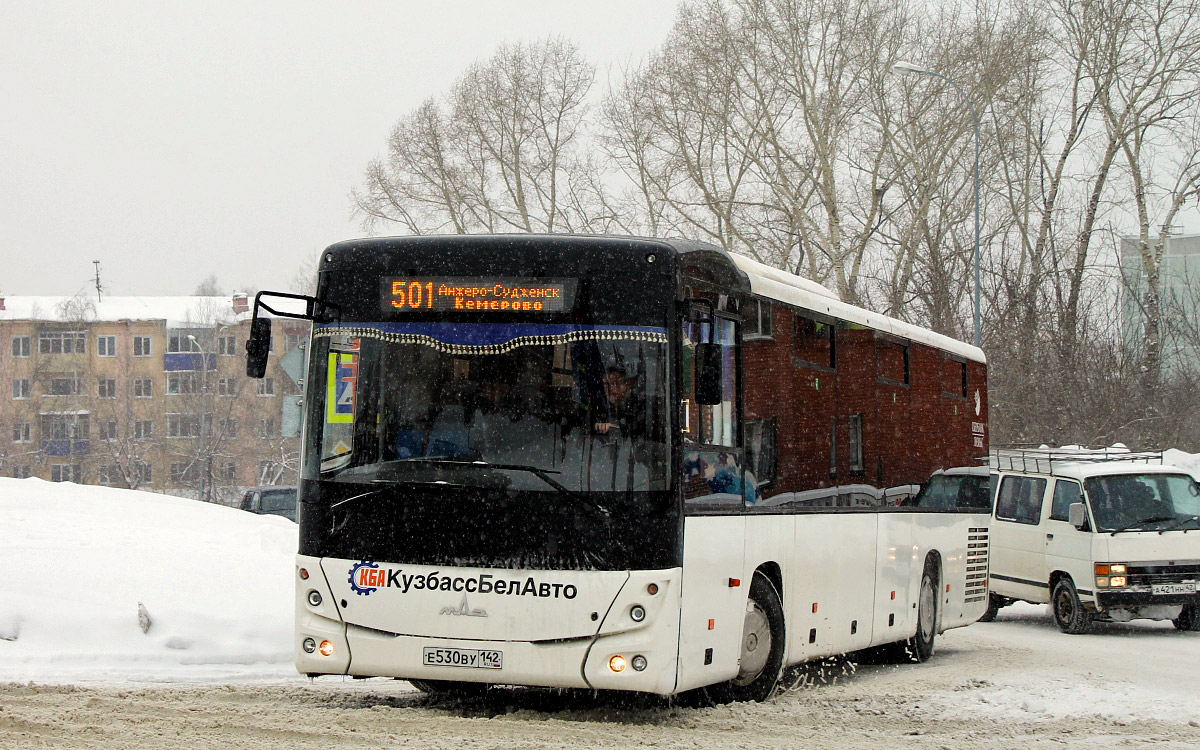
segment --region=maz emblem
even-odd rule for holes
[[[458,607],[444,607],[440,610],[439,615],[467,616],[476,617],[488,617],[486,610],[479,608],[474,609],[470,608],[465,593]]]

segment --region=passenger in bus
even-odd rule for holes
[[[646,412],[646,404],[644,398],[634,391],[632,380],[622,366],[610,366],[605,373],[603,383],[605,399],[602,411],[594,425],[595,433],[604,434],[619,430],[623,438],[630,439],[644,437],[646,430],[645,420]]]

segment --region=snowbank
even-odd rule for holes
[[[292,656],[294,554],[297,547],[297,525],[281,517],[255,515],[235,509],[152,493],[25,479],[0,479],[0,681],[102,681],[125,680],[177,681],[295,677]]]

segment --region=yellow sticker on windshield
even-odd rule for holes
[[[329,356],[327,394],[327,423],[335,424],[340,423],[348,424],[354,421],[357,374],[357,355],[340,352],[331,352]]]

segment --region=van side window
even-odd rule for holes
[[[1028,524],[1037,524],[1040,520],[1042,504],[1046,487],[1047,479],[1017,476],[1005,476],[1002,481],[996,504],[996,519]]]
[[[1050,516],[1050,520],[1069,521],[1069,506],[1073,503],[1082,502],[1081,487],[1077,482],[1060,479],[1056,481]]]

